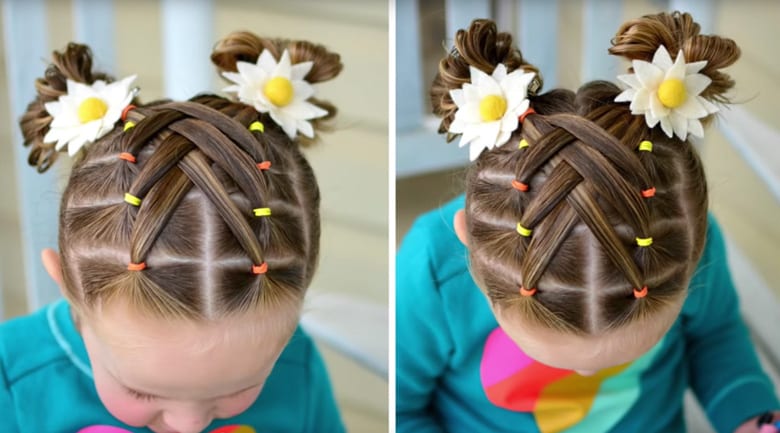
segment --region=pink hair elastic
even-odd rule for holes
[[[118,155],[119,159],[127,161],[131,163],[136,163],[136,160],[135,156],[130,153],[126,152],[123,152]]]
[[[128,271],[141,271],[145,269],[146,269],[146,265],[145,261],[140,263],[129,263],[127,267]]]
[[[528,115],[536,113],[534,109],[530,107],[518,117],[521,124],[525,119]]]
[[[654,197],[656,192],[656,188],[654,187],[650,187],[652,188],[646,189],[641,191],[641,195],[645,198],[649,198]]]
[[[517,180],[512,180],[512,187],[517,190],[520,191],[524,192],[528,191],[529,187],[526,183],[521,182]]]
[[[635,288],[633,290],[634,295],[636,299],[644,298],[647,294],[648,292],[648,288],[647,286],[643,286],[641,290],[639,290]]]
[[[529,297],[534,295],[536,293],[537,289],[535,288],[527,289],[523,286],[521,286],[520,289],[520,294],[525,297]]]
[[[271,165],[271,162],[269,161],[263,161],[259,163],[257,163],[257,168],[261,170],[266,170],[270,169]]]
[[[256,275],[264,274],[268,271],[268,266],[267,262],[263,262],[262,264],[258,265],[253,265],[252,268],[252,273]]]

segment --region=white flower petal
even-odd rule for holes
[[[500,63],[495,68],[492,74],[491,74],[494,79],[498,82],[500,82],[506,78],[507,76],[507,72],[506,68],[504,64]]]
[[[482,82],[489,79],[492,80],[492,77],[491,77],[482,71],[471,65],[469,68],[470,73],[471,83],[478,88],[482,85]]]
[[[500,130],[502,131],[511,132],[518,128],[519,121],[518,116],[512,113],[506,113],[500,120]]]
[[[703,129],[701,122],[697,119],[688,119],[688,130],[690,134],[696,137],[701,138],[704,136]]]
[[[661,118],[660,117],[660,121],[662,129],[667,136],[671,138],[672,137],[674,132],[673,127],[671,121],[668,116],[666,116]]]
[[[309,121],[305,120],[297,120],[296,123],[297,129],[305,136],[309,138],[314,138],[314,132],[313,127]]]
[[[674,63],[671,68],[666,71],[665,78],[668,79],[674,79],[683,80],[685,77],[686,66],[682,50],[680,50]]]
[[[685,117],[688,119],[696,119],[704,117],[708,115],[708,112],[696,97],[688,97],[684,103],[680,106],[674,109],[673,112],[677,114]]]
[[[664,45],[660,45],[656,51],[653,56],[652,63],[664,70],[668,70],[673,64],[672,60],[669,53]]]
[[[712,103],[706,99],[700,96],[695,97],[697,98],[698,102],[702,104],[707,111],[711,114],[716,113],[720,111],[719,107]]]
[[[263,82],[268,79],[269,74],[265,72],[262,68],[260,68],[256,65],[248,62],[238,61],[236,65],[238,72],[244,83],[252,83]]]
[[[710,78],[702,74],[693,74],[685,77],[684,82],[687,94],[691,97],[700,95],[702,91],[706,89],[712,81]]]
[[[471,161],[475,161],[486,147],[485,144],[478,141],[472,142],[470,146],[469,153],[470,162]]]
[[[277,109],[287,115],[296,119],[307,120],[322,117],[328,114],[327,111],[311,103],[304,101],[295,101],[284,107]]]
[[[649,97],[650,107],[650,111],[653,115],[653,116],[661,119],[669,115],[669,108],[665,107],[661,102],[654,91]]]
[[[313,67],[313,61],[307,61],[292,65],[291,70],[290,78],[292,81],[297,80],[303,80]]]
[[[688,120],[684,116],[674,113],[669,116],[675,134],[683,140],[686,140],[688,132],[687,130],[688,124]]]
[[[504,93],[499,85],[492,77],[488,77],[482,81],[480,85],[477,89],[480,95],[480,98],[491,95],[498,95],[503,97]]]
[[[457,111],[453,120],[450,124],[448,131],[455,134],[464,133],[466,129],[467,125],[464,120],[463,116],[459,116]]]
[[[617,79],[634,89],[642,88],[642,85],[638,79],[634,74],[625,74],[617,76]]]
[[[686,64],[686,74],[691,75],[689,74],[694,74],[699,72],[707,65],[708,61],[704,60],[705,61],[700,61]]]
[[[642,85],[643,86],[656,90],[663,80],[664,78],[664,71],[652,64],[644,61],[634,60],[633,65],[637,78]]]
[[[264,50],[258,58],[256,65],[265,72],[265,73],[269,75],[273,72],[276,67],[276,60],[269,50]]]
[[[271,76],[275,77],[279,76],[289,78],[291,75],[291,63],[289,53],[286,49],[283,52],[278,64],[277,64],[275,69]]]
[[[624,102],[631,101],[635,98],[636,94],[636,89],[631,88],[633,89],[626,89],[615,98],[615,102]]]
[[[294,139],[296,134],[296,119],[286,116],[282,112],[275,110],[270,110],[269,114],[270,114],[275,123],[282,127],[283,131],[292,139]]]
[[[83,135],[79,135],[67,144],[69,157],[72,157],[77,154],[80,149],[86,144],[87,140]]]
[[[644,112],[650,109],[650,99],[652,96],[650,92],[645,88],[640,88],[642,89],[637,90],[630,107],[633,113],[635,111],[640,111]]]
[[[465,98],[463,89],[453,89],[451,90],[450,91],[450,95],[454,103],[459,107],[464,105],[465,103]]]
[[[479,102],[468,102],[462,107],[458,111],[464,120],[467,124],[474,124],[481,123],[482,121],[479,108]]]
[[[459,143],[459,147],[462,147],[479,137],[479,128],[471,126],[471,127],[466,128],[462,135]]]
[[[293,93],[293,98],[296,100],[306,100],[315,94],[314,87],[305,81],[292,81]]]
[[[238,91],[236,90],[228,90],[228,88],[237,88],[241,85],[245,84],[244,80],[240,74],[232,72],[222,72],[222,76],[228,80],[236,84],[229,86],[222,90],[227,92],[231,91]]]
[[[507,142],[511,137],[511,131],[507,131],[501,130],[498,137],[497,137],[495,146],[493,147],[497,147],[501,146]]]
[[[475,142],[487,149],[491,149],[496,146],[497,139],[500,133],[500,122],[494,121],[495,122],[484,123],[479,126],[480,130],[480,136]]]
[[[648,111],[645,114],[645,118],[647,126],[651,128],[655,127],[660,121],[660,119],[652,114],[652,112]]]
[[[512,108],[507,110],[507,115],[511,115],[512,117],[516,118],[521,115],[529,108],[530,102],[528,99],[523,99],[520,103],[520,104]]]
[[[481,99],[481,97],[477,87],[474,85],[467,83],[462,87],[466,103],[476,101],[478,104]]]

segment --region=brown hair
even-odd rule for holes
[[[313,172],[300,150],[298,138],[291,140],[267,113],[258,113],[253,107],[213,95],[199,95],[185,102],[159,101],[137,105],[126,117],[136,125],[124,132],[122,122],[78,154],[62,198],[59,225],[59,241],[66,295],[77,308],[91,308],[121,296],[139,311],[162,317],[215,318],[260,306],[292,305],[298,308],[316,268],[320,238],[319,191]],[[52,120],[44,105],[66,93],[66,79],[88,84],[100,79],[111,81],[107,75],[91,72],[91,52],[87,46],[71,43],[63,53],[55,52],[44,77],[36,81],[37,95],[20,122],[26,145],[31,145],[30,164],[45,172],[58,156],[53,143],[42,142]],[[290,52],[292,64],[312,60],[313,66],[306,78],[310,83],[333,79],[342,69],[339,56],[311,42],[261,38],[248,32],[236,32],[217,42],[211,58],[219,70],[236,71],[236,61],[255,62],[264,48],[278,58],[285,48]],[[317,129],[336,114],[336,109],[326,101],[309,100],[329,113],[312,124]],[[143,200],[138,208],[123,201],[126,192]],[[272,215],[253,218],[253,208],[270,207]],[[143,263],[149,267],[141,271],[128,271],[128,263]],[[264,131],[251,131],[247,128],[256,120],[264,124]],[[267,263],[266,273],[254,274],[251,267]],[[135,164],[119,158],[120,153],[131,153],[136,159]],[[271,167],[261,170],[256,164],[270,160]]]
[[[528,98],[536,113],[528,116],[506,144],[484,152],[469,168],[466,185],[466,211],[472,274],[494,304],[503,311],[518,313],[545,327],[578,334],[597,334],[652,315],[682,296],[702,253],[707,223],[707,186],[701,162],[691,143],[666,136],[657,128],[647,128],[644,116],[631,114],[628,104],[613,102],[621,90],[611,82],[598,81],[585,84],[576,93],[559,89]],[[719,69],[735,62],[740,52],[733,40],[699,34],[699,27],[689,15],[677,12],[645,16],[628,22],[619,29],[609,53],[650,62],[659,45],[664,44],[673,58],[681,48],[687,62],[708,60],[703,71],[713,82],[701,95],[711,101],[728,102],[724,93],[735,84]],[[489,74],[502,62],[509,72],[520,67],[534,71],[512,45],[511,35],[497,32],[494,22],[476,19],[468,29],[457,32],[454,51],[442,60],[431,90],[434,112],[443,117],[440,132],[446,131],[457,109],[448,93],[469,80],[468,66],[477,58],[475,66]],[[652,152],[637,151],[643,139],[653,142]],[[522,236],[515,230],[518,223],[532,231],[531,236]],[[635,238],[653,238],[652,245],[640,248]],[[530,186],[524,193],[512,186],[513,179]],[[521,296],[520,287],[537,289],[533,296]],[[655,186],[655,196],[646,199],[640,192]],[[645,286],[649,289],[644,297],[633,294]],[[525,139],[531,146],[518,150],[520,139]]]

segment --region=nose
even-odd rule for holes
[[[164,421],[167,427],[178,433],[200,433],[210,424],[213,419],[213,417],[198,411],[188,410],[189,411],[171,412],[167,412],[164,417]]]
[[[575,372],[582,376],[592,376],[596,374],[598,372],[595,370],[575,370]]]

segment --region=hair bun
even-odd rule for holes
[[[212,61],[220,73],[225,72],[237,72],[237,62],[256,63],[262,52],[268,50],[278,62],[285,50],[289,53],[291,64],[312,61],[312,67],[303,79],[312,84],[326,81],[335,78],[343,68],[339,54],[330,51],[321,45],[306,41],[301,41],[276,38],[262,38],[250,32],[241,31],[231,33],[216,43],[211,56]],[[325,116],[309,120],[315,130],[328,130],[328,121],[338,113],[336,107],[329,102],[312,97],[307,101],[328,112]],[[297,140],[302,144],[309,144],[312,140],[299,135]]]
[[[629,60],[642,60],[650,62],[659,46],[664,45],[674,60],[680,49],[688,63],[706,60],[707,64],[700,72],[712,80],[711,84],[700,95],[716,102],[729,102],[725,95],[735,84],[729,75],[719,70],[734,63],[740,57],[740,49],[733,40],[714,35],[700,35],[700,24],[695,22],[690,14],[676,11],[672,13],[663,13],[648,15],[628,21],[621,26],[612,42],[612,46],[609,50],[610,54],[621,56]]]
[[[55,143],[44,143],[43,140],[50,127],[52,117],[45,108],[45,104],[56,100],[67,92],[67,79],[81,83],[91,84],[98,80],[109,82],[113,81],[112,77],[103,73],[92,71],[92,53],[89,47],[83,44],[69,43],[63,52],[56,51],[52,52],[52,62],[47,68],[43,77],[36,80],[35,85],[37,93],[36,97],[28,106],[20,121],[20,125],[25,145],[31,147],[28,163],[40,172],[46,171],[56,160],[59,152],[55,150]],[[63,147],[62,152],[68,151]]]
[[[505,32],[498,32],[495,22],[484,19],[475,19],[467,29],[459,29],[455,36],[454,47],[447,56],[439,62],[439,70],[431,89],[431,98],[433,113],[442,118],[439,129],[440,133],[447,132],[457,110],[457,106],[450,96],[450,90],[458,89],[470,81],[470,74],[469,67],[472,66],[488,74],[492,74],[497,65],[504,64],[509,73],[521,67],[524,71],[536,73],[539,80],[537,91],[541,89],[541,78],[537,67],[526,62],[521,53],[513,44],[512,34]]]

